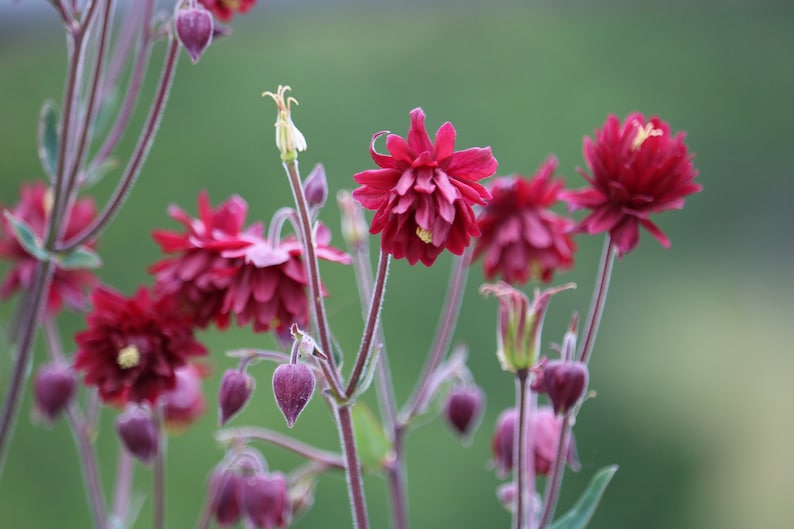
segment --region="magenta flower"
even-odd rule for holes
[[[571,234],[574,222],[549,210],[558,201],[565,182],[551,179],[558,165],[556,157],[549,156],[530,179],[519,175],[496,179],[489,188],[494,197],[483,209],[478,218],[478,224],[481,234],[476,243],[473,260],[484,255],[483,265],[485,277],[490,280],[499,275],[509,284],[523,284],[535,277],[549,283],[555,271],[570,268],[573,264],[573,253],[577,250]]]
[[[266,332],[272,329],[285,336],[290,326],[295,323],[302,327],[307,325],[309,318],[309,303],[306,291],[308,280],[302,258],[302,246],[294,237],[278,240],[268,240],[253,230],[243,237],[250,244],[240,249],[223,251],[222,256],[234,262],[229,285],[226,291],[221,311],[225,314],[234,314],[239,325],[245,325],[252,321],[254,332]],[[349,255],[329,245],[330,233],[326,227],[320,224],[316,233],[316,253],[319,258],[338,263],[348,264],[352,261]],[[327,295],[323,288],[322,295]]]
[[[657,225],[648,219],[651,214],[684,207],[684,197],[702,189],[702,185],[692,182],[699,172],[693,167],[692,158],[684,142],[685,133],[681,132],[672,137],[668,124],[655,117],[646,122],[641,113],[631,113],[622,125],[616,116],[610,114],[601,130],[596,130],[595,139],[584,138],[584,156],[591,174],[582,173],[592,187],[562,193],[572,209],[588,208],[592,212],[578,224],[578,230],[591,234],[608,232],[621,257],[633,250],[639,242],[639,226],[644,226],[666,249],[670,244],[669,240]]]
[[[3,216],[0,220],[0,257],[12,263],[5,278],[0,286],[0,299],[8,298],[19,290],[25,290],[31,286],[36,266],[38,261],[21,246],[15,237],[7,219]],[[55,272],[47,299],[46,309],[48,314],[54,315],[65,305],[73,309],[84,309],[88,300],[88,290],[96,284],[97,280],[93,272],[85,269],[67,270],[58,267]],[[13,215],[26,223],[38,237],[43,237],[52,205],[52,196],[43,182],[21,186],[19,203],[8,211]],[[69,239],[75,236],[90,224],[95,216],[95,205],[91,198],[81,198],[76,200],[66,223],[63,238]],[[93,247],[94,243],[89,241],[88,247]]]
[[[192,218],[176,206],[169,207],[169,215],[185,226],[186,232],[175,232],[157,229],[151,234],[164,253],[175,255],[157,263],[148,269],[156,276],[155,291],[160,294],[175,297],[198,326],[205,327],[213,320],[222,328],[228,325],[230,314],[220,311],[234,272],[235,263],[221,256],[222,251],[243,247],[251,244],[241,238],[247,214],[247,204],[240,196],[232,196],[213,210],[206,192],[202,192],[198,198],[199,218]]]
[[[199,3],[208,9],[220,20],[224,22],[229,22],[235,13],[245,14],[255,4],[256,0],[199,0]]]
[[[175,370],[176,383],[174,388],[162,394],[158,399],[158,404],[162,410],[166,426],[173,431],[182,431],[195,422],[206,411],[206,402],[202,389],[202,380],[208,376],[210,372],[209,368],[201,364],[190,363]]]
[[[387,132],[379,132],[373,136],[370,148],[371,157],[380,168],[357,173],[353,178],[361,185],[352,195],[367,209],[376,210],[370,229],[371,234],[382,233],[381,249],[397,258],[406,258],[412,265],[421,260],[427,266],[431,266],[443,249],[449,249],[453,254],[460,255],[469,244],[470,238],[480,234],[472,208],[473,204],[484,205],[492,196],[478,181],[495,174],[497,163],[490,148],[473,148],[454,152],[456,131],[450,122],[446,122],[437,131],[434,144],[430,139],[424,125],[425,115],[420,107],[411,112],[411,124],[406,140],[394,134],[387,134],[386,147],[391,156],[377,153],[374,147],[375,140]]]
[[[74,336],[78,347],[73,364],[77,370],[84,372],[84,384],[96,386],[103,401],[120,406],[130,401],[154,403],[159,396],[175,388],[177,382],[176,371],[194,357],[208,354],[206,348],[194,338],[191,323],[180,314],[172,298],[153,298],[145,288],[139,288],[133,297],[127,298],[107,287],[101,286],[92,295],[94,307],[87,317],[88,328]]]

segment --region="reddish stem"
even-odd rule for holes
[[[603,312],[610,281],[615,258],[616,250],[612,247],[611,238],[607,235],[604,242],[596,282],[585,328],[585,336],[578,356],[578,360],[586,364],[589,360],[593,348]]]

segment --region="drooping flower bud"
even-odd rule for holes
[[[586,391],[588,380],[588,368],[581,362],[569,362],[558,360],[548,362],[544,369],[543,378],[545,389],[557,414],[565,414],[580,401]]]
[[[258,473],[243,479],[241,485],[241,502],[246,517],[251,524],[260,529],[284,528],[290,520],[287,480],[283,474],[277,472],[269,475]]]
[[[210,487],[214,489],[214,495],[212,507],[213,514],[219,526],[224,527],[229,527],[237,524],[240,519],[241,513],[240,497],[243,478],[235,472],[227,469],[226,471],[216,470],[212,475],[210,483]]]
[[[325,171],[323,165],[318,163],[314,167],[305,180],[303,185],[306,198],[309,206],[314,209],[320,209],[326,202],[328,194],[328,185]]]
[[[181,9],[178,8],[175,17],[175,25],[176,33],[180,41],[187,51],[193,63],[197,63],[201,55],[211,42],[214,33],[213,18],[209,11],[199,4],[194,7],[189,7]]]
[[[221,384],[219,395],[219,403],[220,425],[222,426],[242,409],[249,399],[255,386],[255,379],[243,371],[230,369],[225,372]]]
[[[292,428],[298,417],[312,396],[315,384],[314,376],[310,368],[300,362],[293,364],[282,364],[277,367],[273,376],[273,387],[276,400],[287,422],[288,427]]]
[[[573,283],[541,291],[536,289],[531,305],[525,294],[504,282],[494,284],[484,284],[480,290],[481,294],[494,294],[499,299],[499,311],[497,335],[497,354],[503,369],[515,372],[528,369],[536,362],[541,341],[541,335],[544,317],[552,296],[557,293],[574,287]]]
[[[70,402],[74,394],[76,379],[74,371],[68,365],[57,363],[40,366],[35,376],[34,387],[35,404],[36,410],[49,422],[53,422]]]
[[[470,385],[455,388],[450,392],[447,398],[444,409],[444,414],[450,425],[460,437],[466,438],[474,431],[482,415],[484,400],[484,393],[476,386]]]
[[[148,407],[131,405],[118,417],[116,424],[117,431],[125,447],[129,453],[144,463],[150,463],[159,449],[158,431],[151,411]]]
[[[492,447],[493,463],[499,476],[504,477],[512,470],[513,466],[515,438],[515,428],[518,416],[517,411],[513,408],[509,408],[501,413],[498,417],[492,441]]]

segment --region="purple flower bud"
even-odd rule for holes
[[[277,472],[269,475],[259,473],[243,479],[240,488],[242,506],[248,521],[256,527],[262,529],[282,528],[286,526],[290,518],[287,481],[283,474]]]
[[[481,390],[475,386],[466,386],[453,389],[448,395],[444,410],[445,417],[454,430],[462,437],[468,437],[479,422],[483,410],[484,396]]]
[[[175,26],[177,35],[180,41],[187,51],[193,63],[197,63],[201,55],[211,42],[213,35],[213,18],[209,11],[199,4],[195,7],[191,7],[183,9],[178,9],[175,18]]]
[[[158,450],[158,432],[151,411],[148,407],[134,406],[129,406],[118,418],[116,423],[117,431],[126,449],[135,457],[145,463],[151,462]]]
[[[514,408],[509,408],[501,413],[498,418],[492,443],[492,448],[493,462],[500,477],[504,477],[512,470],[513,466],[515,438],[515,427],[518,415]]]
[[[228,527],[237,524],[241,516],[240,493],[242,485],[242,477],[230,470],[222,471],[216,470],[213,474],[209,485],[214,489],[214,495],[212,507],[212,511],[219,526],[224,527]]]
[[[244,372],[239,370],[227,370],[223,377],[219,394],[220,424],[222,426],[232,417],[239,412],[249,399],[255,386],[255,381],[251,376]]]
[[[328,193],[328,185],[325,171],[322,164],[317,164],[312,170],[305,180],[303,185],[306,198],[310,207],[318,209],[324,205],[327,199]]]
[[[543,378],[545,389],[552,403],[554,410],[559,414],[564,414],[577,404],[584,394],[588,383],[588,370],[584,363],[578,362],[568,362],[556,360],[548,362],[544,369]]]
[[[47,421],[51,422],[55,420],[70,402],[74,394],[76,378],[72,369],[64,364],[54,363],[41,366],[36,373],[34,383],[34,393],[36,409]]]
[[[312,372],[305,364],[298,363],[294,364],[282,364],[277,367],[273,376],[273,387],[276,400],[278,405],[285,417],[288,427],[292,428],[298,417],[311,397],[315,386],[315,380]]]

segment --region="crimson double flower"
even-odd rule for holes
[[[470,238],[480,235],[472,205],[485,205],[492,195],[479,181],[494,174],[498,166],[490,148],[472,148],[461,151],[454,151],[456,132],[451,123],[446,122],[436,131],[435,142],[431,142],[424,123],[425,115],[420,107],[410,113],[411,125],[406,139],[390,133],[386,138],[386,148],[391,155],[379,154],[374,147],[375,140],[388,132],[379,132],[374,135],[370,146],[371,157],[381,169],[365,170],[354,175],[355,181],[362,186],[352,193],[364,208],[376,211],[370,227],[370,234],[381,233],[381,249],[397,258],[405,258],[413,265],[419,261],[430,267],[445,248],[459,256],[469,244]]]

